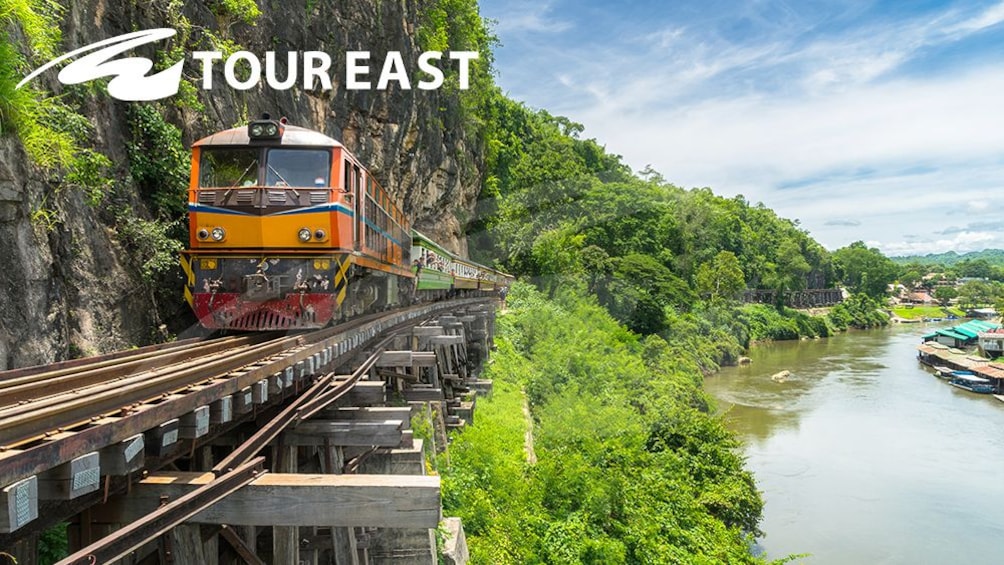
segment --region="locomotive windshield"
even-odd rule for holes
[[[329,187],[330,165],[330,150],[312,149],[283,149],[268,149],[266,179],[265,186],[312,187]]]
[[[264,184],[260,182],[260,169],[259,164],[263,149],[257,148],[227,148],[207,148],[203,150],[200,168],[200,188],[223,188],[263,186],[305,188],[330,186],[330,150],[320,149],[267,149]]]
[[[228,187],[251,186],[257,184],[260,150],[256,149],[232,148],[203,149],[200,167],[200,187],[214,187],[223,188]]]

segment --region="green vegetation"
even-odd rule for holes
[[[960,263],[982,261],[995,266],[1004,266],[1004,250],[998,249],[987,249],[985,250],[961,254],[951,251],[939,254],[929,254],[921,256],[909,256],[893,257],[890,259],[900,265],[919,264],[949,266],[954,266]]]
[[[89,120],[72,109],[67,100],[74,97],[72,93],[59,97],[50,96],[31,83],[17,90],[16,85],[33,67],[32,63],[53,58],[61,36],[58,22],[63,8],[58,3],[41,0],[8,0],[0,9],[0,134],[14,133],[20,139],[29,157],[35,165],[52,173],[62,173],[62,187],[76,188],[83,191],[88,202],[95,206],[101,202],[111,188],[108,173],[112,163],[106,156],[86,147],[92,136],[93,128]],[[32,217],[50,228],[55,221],[50,202],[46,201]],[[9,33],[14,28],[20,30],[26,40],[28,55],[22,54],[11,40]]]
[[[182,143],[180,128],[166,122],[160,110],[153,104],[135,105],[128,106],[127,116],[131,135],[126,145],[131,176],[143,196],[150,202],[153,212],[160,217],[173,219],[182,217],[186,211],[187,191],[190,170],[189,153]]]
[[[710,415],[709,400],[700,389],[700,365],[687,351],[656,336],[643,338],[629,332],[595,304],[574,293],[561,293],[554,301],[520,283],[510,293],[510,313],[499,319],[498,349],[487,375],[496,381],[493,399],[479,402],[477,424],[458,435],[451,447],[451,465],[444,475],[444,511],[462,517],[474,563],[755,563],[749,544],[763,505],[733,439],[719,419]],[[521,414],[524,388],[532,408],[537,464],[529,465],[523,448],[526,423]]]
[[[216,0],[210,4],[214,12],[220,18],[236,20],[253,26],[262,13],[254,0]],[[226,27],[230,22],[228,21],[219,27]]]
[[[884,312],[880,311],[881,303],[876,299],[864,294],[855,294],[843,302],[833,307],[827,317],[828,323],[835,328],[841,330],[851,327],[860,329],[878,327],[888,324],[889,318]]]
[[[964,316],[964,312],[957,308],[949,308],[938,306],[901,305],[891,309],[894,315],[900,318],[911,320],[915,320],[935,318],[943,318],[952,315],[959,317]]]
[[[895,264],[881,253],[878,249],[868,248],[863,242],[857,241],[846,247],[839,249],[833,253],[833,262],[838,274],[851,291],[855,293],[863,293],[873,298],[880,298],[886,296],[888,284],[896,280],[897,268]]]

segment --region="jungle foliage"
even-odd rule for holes
[[[462,518],[474,563],[756,563],[749,546],[763,504],[733,440],[720,419],[709,414],[709,400],[701,390],[700,366],[687,352],[690,344],[630,333],[590,298],[562,290],[552,301],[526,284],[517,284],[510,294],[510,312],[498,319],[498,348],[486,376],[496,383],[492,400],[479,402],[477,423],[455,437],[443,484],[445,512]],[[536,464],[528,463],[524,438],[529,422],[522,417],[523,390],[531,408]]]

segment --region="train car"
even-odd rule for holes
[[[445,297],[449,291],[453,290],[454,277],[452,269],[454,255],[418,231],[412,229],[412,240],[411,257],[414,271],[416,275],[416,288],[419,296],[436,298]]]
[[[318,328],[361,313],[412,302],[415,276],[409,257],[412,243],[410,224],[397,203],[341,143],[321,133],[267,117],[208,137],[193,144],[189,204],[190,246],[182,255],[182,265],[188,277],[184,296],[206,328],[250,330],[276,330]]]

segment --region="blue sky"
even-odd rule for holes
[[[498,83],[514,98],[585,124],[587,137],[594,137],[638,171],[649,163],[673,183],[685,187],[709,186],[721,195],[742,194],[800,222],[830,250],[861,239],[891,255],[1004,247],[1004,2],[637,1],[620,3],[591,0],[481,0],[482,15],[496,20]]]

